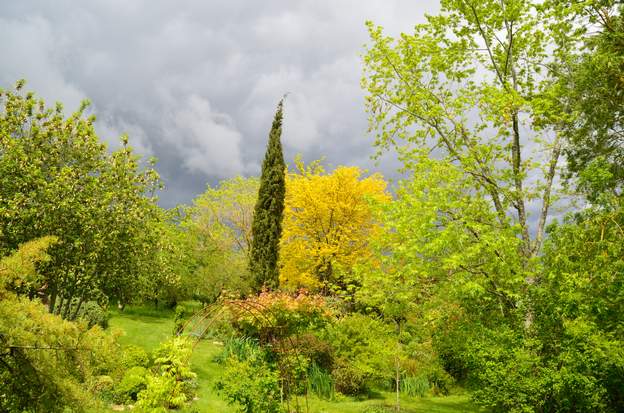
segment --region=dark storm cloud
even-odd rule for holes
[[[36,1],[2,2],[0,12],[0,86],[9,87],[16,79],[27,78],[29,87],[49,100],[61,100],[69,111],[77,107],[81,99],[88,97],[98,118],[97,128],[102,137],[112,143],[120,133],[128,133],[132,145],[142,154],[159,158],[158,168],[168,188],[162,195],[163,205],[169,206],[182,202],[187,203],[210,182],[240,174],[257,174],[277,101],[287,91],[283,140],[287,159],[301,152],[308,161],[325,155],[330,164],[353,164],[371,168],[372,138],[366,134],[366,119],[360,87],[361,65],[360,55],[367,40],[364,22],[368,19],[382,25],[392,34],[408,30],[423,19],[425,12],[436,12],[437,1],[342,0],[276,1],[107,1]],[[382,171],[391,175],[395,165],[390,157],[381,164]]]

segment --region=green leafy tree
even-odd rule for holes
[[[280,101],[275,115],[269,137],[267,149],[263,163],[257,202],[255,206],[252,227],[252,241],[250,254],[249,267],[251,273],[254,278],[254,288],[258,291],[264,287],[275,289],[279,284],[279,245],[281,236],[285,194],[285,171],[286,167],[283,156],[281,141],[283,106],[283,101]]]
[[[397,147],[406,166],[429,155],[425,150],[435,150],[435,156],[457,166],[463,175],[470,177],[474,190],[486,193],[491,209],[497,213],[493,224],[508,227],[515,226],[522,241],[519,252],[527,262],[539,252],[543,241],[544,229],[552,201],[552,192],[561,150],[561,136],[543,125],[543,117],[554,118],[550,102],[541,95],[550,84],[541,81],[550,73],[544,73],[544,64],[559,58],[550,56],[549,48],[555,46],[558,40],[550,29],[551,17],[528,0],[498,1],[445,0],[441,2],[441,15],[427,17],[427,22],[416,26],[414,35],[404,34],[396,40],[384,35],[381,28],[368,23],[372,43],[366,54],[364,85],[368,92],[367,107],[370,114],[371,128],[377,132],[376,144],[380,150]],[[527,204],[540,200],[535,228],[531,232]]]
[[[554,86],[561,92],[559,101],[569,116],[562,124],[564,135],[569,143],[565,149],[569,174],[578,178],[579,187],[592,202],[596,202],[602,194],[622,193],[624,182],[624,118],[620,109],[624,103],[624,81],[621,74],[624,69],[624,18],[621,13],[623,7],[615,1],[586,1],[562,2],[558,6],[559,12],[569,15],[584,34],[584,41],[578,52],[570,56],[569,60],[557,68],[560,73]],[[571,36],[567,32],[561,36]]]
[[[50,259],[39,270],[46,281],[39,286],[50,311],[70,319],[76,318],[84,302],[95,300],[105,304],[109,296],[116,296],[123,301],[131,300],[145,276],[154,276],[145,271],[157,251],[156,244],[157,234],[149,230],[151,224],[162,218],[153,193],[160,187],[159,176],[151,165],[143,169],[124,136],[122,149],[110,153],[97,137],[93,124],[95,118],[84,116],[88,103],[84,102],[78,111],[69,117],[64,116],[61,103],[51,110],[32,93],[21,93],[24,82],[19,82],[15,91],[1,91],[0,97],[0,254],[7,254],[23,242],[43,236],[54,235],[59,239],[49,250]]]
[[[565,128],[571,117],[562,102],[566,96],[561,87],[559,69],[574,59],[586,29],[576,21],[574,12],[603,2],[560,2],[443,0],[440,14],[415,27],[415,33],[395,40],[383,35],[381,29],[369,24],[372,41],[365,58],[369,114],[380,151],[395,147],[410,177],[399,185],[397,200],[386,210],[387,244],[384,259],[413,278],[425,324],[429,327],[434,349],[449,372],[476,385],[475,399],[497,411],[618,411],[607,395],[618,382],[618,342],[611,339],[617,331],[594,327],[585,314],[573,321],[560,314],[564,301],[576,299],[588,303],[594,300],[579,287],[589,274],[573,266],[553,272],[549,262],[553,249],[543,247],[551,206],[557,198],[558,162],[565,145]],[[594,284],[598,290],[615,291],[610,280],[617,280],[618,266],[605,267],[604,279]],[[558,252],[564,263],[591,264],[591,256],[567,258],[563,241]],[[550,333],[560,337],[560,347],[548,350]],[[618,253],[611,248],[608,260],[619,261]],[[557,322],[547,322],[549,314],[556,315]],[[601,304],[609,308],[612,295]],[[577,248],[590,250],[589,244]]]
[[[208,187],[206,191],[193,201],[193,206],[187,209],[187,215],[183,223],[191,256],[193,260],[193,270],[190,275],[189,283],[195,297],[208,301],[214,301],[223,290],[244,295],[250,291],[251,281],[248,267],[250,255],[254,206],[258,195],[259,179],[254,177],[247,178],[237,177],[219,183],[216,187]]]

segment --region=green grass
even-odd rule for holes
[[[149,352],[157,348],[159,344],[170,337],[174,328],[173,311],[148,307],[128,307],[124,312],[114,311],[110,320],[111,329],[118,330],[122,333],[119,339],[120,345],[139,345]],[[197,373],[198,381],[197,399],[187,411],[235,413],[236,409],[226,404],[213,388],[213,384],[219,376],[221,367],[213,361],[213,357],[222,350],[222,346],[210,340],[203,340],[196,346],[191,360],[193,371]],[[339,396],[333,401],[320,400],[311,396],[306,400],[300,396],[298,401],[303,413],[307,404],[309,413],[361,413],[375,406],[393,407],[395,402],[395,393],[381,392],[374,399],[360,400],[348,397]],[[445,397],[401,398],[402,413],[468,413],[485,412],[471,403],[467,394],[458,394]],[[295,402],[291,400],[291,407],[294,408]]]

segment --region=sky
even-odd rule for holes
[[[363,53],[368,39],[364,21],[371,20],[392,35],[411,31],[414,25],[423,21],[426,13],[435,14],[439,7],[437,0],[246,0],[190,0],[184,1],[146,0],[0,1],[0,87],[9,88],[19,79],[27,79],[27,86],[49,102],[61,101],[69,113],[77,109],[81,100],[88,98],[92,103],[91,110],[97,117],[96,130],[112,148],[119,145],[119,135],[128,133],[131,146],[142,156],[158,158],[157,168],[165,184],[160,203],[166,207],[189,203],[209,185],[239,175],[258,175],[277,102],[287,92],[282,139],[285,158],[290,163],[299,152],[307,162],[324,156],[328,165],[356,165],[392,177],[396,176],[397,162],[390,153],[376,163],[370,159],[374,152],[372,134],[368,133],[363,91],[360,86]]]

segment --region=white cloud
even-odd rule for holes
[[[175,146],[183,155],[185,168],[193,172],[202,172],[207,175],[230,176],[240,174],[243,170],[240,147],[242,137],[240,133],[235,127],[230,117],[224,114],[213,110],[208,100],[196,95],[190,95],[179,109],[174,111],[165,128],[165,138]]]

